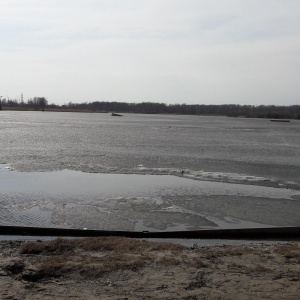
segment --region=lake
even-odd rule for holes
[[[197,116],[125,114],[121,117],[112,117],[108,114],[48,112],[24,112],[0,111],[0,117],[0,225],[44,226],[116,230],[188,230],[206,228],[229,228],[283,226],[300,226],[300,122],[294,119],[289,123],[270,122],[266,119],[253,119]]]

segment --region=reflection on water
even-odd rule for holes
[[[19,172],[10,170],[7,165],[0,165],[0,197],[1,201],[0,220],[0,225],[51,226],[112,230],[188,230],[204,228],[230,228],[276,226],[300,226],[300,210],[299,191],[289,189],[193,180],[185,176],[87,173],[67,170],[50,172]]]

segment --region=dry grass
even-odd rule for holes
[[[258,247],[233,246],[213,247],[206,247],[200,248],[195,251],[186,248],[180,245],[151,242],[141,240],[119,237],[99,237],[101,238],[69,239],[57,239],[52,241],[40,242],[26,242],[21,248],[21,253],[27,255],[35,267],[29,272],[23,272],[23,279],[36,281],[51,277],[72,276],[81,276],[85,278],[91,278],[102,277],[105,273],[126,270],[135,272],[146,266],[158,266],[166,269],[169,267],[190,267],[200,269],[217,268],[247,272],[265,273],[271,271],[271,265],[267,267],[264,265],[266,261],[265,253],[269,253]],[[300,258],[300,245],[287,244],[274,247],[274,255],[281,255],[287,258]]]
[[[58,239],[53,241],[47,242],[28,242],[24,244],[21,248],[20,253],[23,254],[60,254],[74,251],[74,245],[71,245],[75,242],[71,241],[69,242],[66,240],[62,239]]]
[[[300,262],[299,256],[300,242],[276,243],[268,245],[263,243],[249,246],[215,246],[186,248],[181,246],[148,242],[132,239],[111,237],[105,238],[66,240],[61,239],[49,242],[32,243],[16,242],[0,242],[0,299],[65,299],[66,297],[80,299],[186,299],[299,299],[300,282],[299,278]],[[19,253],[21,246],[23,255]]]
[[[167,250],[174,251],[180,251],[186,248],[180,245],[148,242],[140,240],[120,237],[101,237],[99,238],[90,238],[70,240],[64,239],[57,239],[52,241],[42,242],[29,242],[24,244],[21,249],[21,254],[61,254],[70,252],[74,252],[75,250],[92,251],[113,251],[130,252],[137,253],[145,251],[163,251]]]
[[[225,251],[226,255],[237,256],[239,256],[251,254],[258,254],[259,252],[257,250],[250,247],[236,246],[235,247],[225,248]]]
[[[221,248],[217,248],[205,249],[205,257],[208,259],[217,259],[226,256],[240,256],[252,254],[259,254],[258,250],[250,247],[236,246],[225,246]]]
[[[274,253],[279,254],[288,258],[300,258],[300,246],[295,244],[290,244],[286,245],[281,245],[277,246],[274,250]]]
[[[29,242],[24,244],[20,250],[21,254],[37,255],[39,259],[35,271],[24,275],[23,279],[36,281],[42,279],[52,277],[59,277],[66,274],[75,273],[87,278],[103,276],[102,273],[125,269],[130,270],[136,270],[148,263],[154,262],[169,265],[177,265],[182,262],[178,253],[187,249],[179,245],[149,242],[133,239],[118,237],[102,237],[100,238],[93,238],[70,240],[60,239],[44,242]]]
[[[256,250],[246,247],[239,246],[200,250],[192,254],[188,249],[180,245],[151,242],[120,237],[101,237],[99,238],[91,238],[70,240],[60,239],[44,242],[29,242],[24,244],[21,249],[21,254],[39,255],[41,258],[33,278],[57,277],[65,274],[76,273],[86,277],[96,277],[100,276],[104,273],[124,269],[135,270],[148,264],[154,263],[167,267],[183,265],[193,266],[199,268],[207,268],[211,266],[212,262],[223,257],[230,256],[239,256],[256,253]],[[188,251],[189,255],[184,251]]]
[[[253,272],[260,273],[269,272],[272,270],[268,267],[267,267],[260,263],[256,263],[250,264],[252,265],[236,262],[232,263],[231,263],[227,265],[228,270],[232,270],[245,272],[250,273],[255,273]]]
[[[55,257],[51,256],[43,258],[37,268],[35,275],[37,275],[41,278],[58,277],[71,273],[75,273],[82,276],[86,278],[90,278],[101,277],[105,273],[123,269],[136,270],[141,267],[147,262],[141,257],[131,257],[127,255],[122,256],[113,254],[109,254],[102,257],[92,257],[88,255],[60,255]]]

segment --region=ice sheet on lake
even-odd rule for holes
[[[258,227],[263,225],[268,226],[296,226],[300,224],[295,224],[300,218],[300,201],[296,200],[300,192],[289,189],[231,183],[191,180],[187,171],[184,176],[160,175],[114,174],[86,173],[68,170],[48,172],[21,172],[11,171],[3,164],[0,168],[0,194],[2,219],[6,226],[10,219],[4,216],[9,211],[13,225],[23,225],[44,226],[50,223],[56,226],[113,230],[136,230],[140,228],[150,228],[154,230],[175,230],[179,228],[186,230],[217,227],[228,228],[245,226]],[[45,212],[51,215],[50,222],[42,222]],[[32,223],[29,218],[24,219],[24,214],[32,217]],[[36,217],[31,214],[34,206]],[[268,215],[268,206],[273,215]]]

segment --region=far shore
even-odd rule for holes
[[[109,110],[89,109],[62,107],[47,107],[43,108],[33,107],[27,107],[7,106],[3,106],[0,110],[7,111],[31,111],[52,112],[56,112],[89,113],[105,113],[103,114],[109,113],[124,114],[129,113],[133,114],[170,115],[186,115],[191,116],[224,117],[239,118],[252,119],[250,118],[259,119],[269,119],[274,122],[291,122],[292,119],[296,121],[300,119],[300,117],[292,117],[284,116],[280,117],[264,115],[265,116],[260,116],[240,114],[231,115],[212,113],[196,113],[198,114],[193,113],[173,112],[156,112],[148,111],[150,112],[145,111],[141,112],[131,112],[119,110]]]
[[[107,111],[96,110],[80,109],[62,108],[45,108],[44,110],[37,108],[38,109],[33,108],[23,107],[5,107],[6,106],[2,107],[3,112],[4,111],[35,111],[54,112],[71,112],[90,113],[110,113]]]

